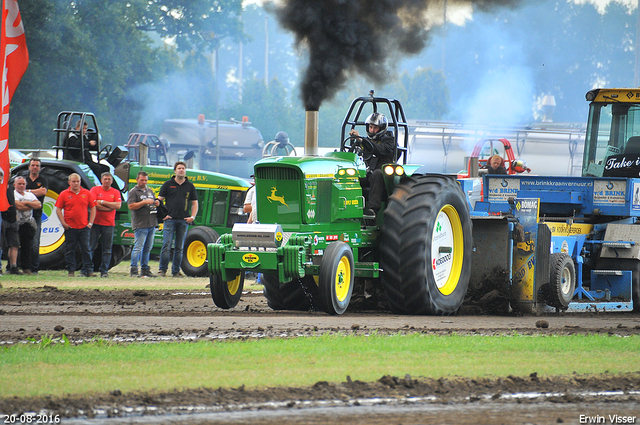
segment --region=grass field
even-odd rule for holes
[[[0,369],[3,380],[0,390],[0,398],[31,396],[104,393],[118,389],[122,391],[169,391],[174,389],[232,387],[260,388],[278,386],[300,386],[311,385],[318,381],[341,382],[349,375],[353,380],[374,381],[385,375],[440,378],[450,376],[479,377],[526,376],[535,371],[540,377],[562,375],[636,372],[640,370],[637,360],[640,349],[640,336],[619,337],[611,335],[531,336],[519,335],[487,336],[406,334],[359,336],[335,334],[319,336],[277,339],[129,344],[120,344],[100,340],[79,345],[71,344],[63,338],[55,341],[46,335],[29,343],[0,347]],[[110,278],[68,278],[65,271],[43,271],[37,276],[3,276],[0,280],[4,292],[47,285],[67,290],[162,289],[203,290],[208,283],[208,278],[142,279],[129,277],[128,263],[124,263],[110,271]],[[156,261],[151,271],[158,270]]]
[[[30,396],[104,393],[118,389],[122,391],[161,391],[206,387],[212,388],[245,386],[251,388],[312,385],[318,381],[342,382],[348,374],[353,380],[374,381],[385,375],[440,378],[451,376],[477,377],[526,376],[535,371],[539,377],[573,374],[623,373],[638,371],[637,357],[640,350],[640,336],[620,337],[605,335],[541,336],[506,335],[502,336],[438,336],[418,334],[398,335],[392,336],[360,336],[326,335],[315,337],[234,341],[209,341],[149,344],[121,344],[99,341],[76,346],[64,341],[55,342],[46,338],[32,344],[23,344],[0,348],[0,368],[4,382],[0,386],[0,398]]]

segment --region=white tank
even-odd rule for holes
[[[506,127],[476,125],[439,121],[419,121],[409,120],[410,127],[409,148],[409,162],[415,164],[425,164],[426,171],[437,173],[456,173],[467,168],[465,159],[470,156],[477,142],[484,139],[507,139],[511,144],[516,159],[523,159],[531,170],[531,174],[557,176],[580,176],[586,124],[574,123],[536,123],[526,126]],[[503,154],[502,144],[493,142],[498,151],[493,153]],[[486,143],[485,154],[491,149]]]

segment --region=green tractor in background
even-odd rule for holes
[[[41,174],[47,178],[49,186],[43,205],[43,218],[40,239],[40,269],[60,269],[64,267],[64,230],[54,211],[54,205],[60,193],[68,187],[68,176],[72,173],[80,174],[82,186],[87,189],[99,185],[101,172],[110,171],[114,177],[113,186],[121,191],[123,201],[120,209],[116,211],[116,222],[112,251],[111,268],[129,257],[134,241],[134,233],[126,200],[130,189],[136,185],[137,172],[144,169],[149,175],[148,184],[157,195],[162,184],[174,174],[173,167],[167,164],[166,153],[157,136],[140,133],[131,133],[127,145],[115,146],[103,144],[96,117],[90,112],[63,111],[59,113],[54,131],[56,135],[55,158],[41,157]],[[219,173],[189,169],[186,175],[196,187],[200,205],[195,221],[189,228],[185,242],[182,269],[187,276],[200,277],[209,275],[206,260],[206,245],[219,239],[219,234],[228,233],[236,222],[246,222],[247,217],[242,210],[246,192],[250,185],[245,179]],[[152,254],[159,254],[162,246],[162,231],[158,230],[155,236]],[[12,176],[29,174],[28,163],[26,162],[12,169]],[[71,146],[67,141],[72,133],[81,140],[80,147]],[[94,255],[94,265],[98,267],[101,255],[99,246]],[[87,127],[85,138],[77,128],[82,128]],[[93,146],[87,146],[90,139],[98,142]],[[188,155],[184,159],[189,162]]]
[[[372,91],[369,96],[354,99],[342,124],[342,142],[337,150],[321,156],[263,158],[255,166],[256,197],[259,224],[235,224],[231,233],[223,234],[219,241],[208,245],[207,251],[212,297],[216,306],[227,309],[235,307],[241,298],[245,272],[260,273],[268,305],[275,310],[321,310],[333,315],[345,313],[354,294],[370,296],[369,292],[380,294],[394,313],[447,315],[455,314],[462,304],[468,286],[471,264],[472,240],[469,206],[465,196],[454,176],[416,173],[420,165],[407,165],[408,127],[402,107],[398,101],[374,96]],[[374,112],[381,112],[388,118],[390,131],[394,134],[398,148],[398,164],[385,164],[383,170],[388,197],[377,216],[365,216],[367,191],[360,182],[368,173],[364,159],[372,153],[358,144],[348,134],[354,127],[364,134],[366,116]],[[318,144],[310,121],[317,121],[317,112],[307,111],[307,151],[316,152]],[[316,114],[316,119],[309,119],[309,114]]]

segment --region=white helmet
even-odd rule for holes
[[[365,121],[366,126],[368,135],[371,139],[376,140],[386,133],[388,126],[388,120],[383,114],[378,112],[375,112],[369,115]],[[374,133],[369,133],[369,124],[371,124],[379,127],[378,132]]]

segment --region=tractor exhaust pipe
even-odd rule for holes
[[[309,110],[305,112],[305,156],[318,156],[318,125],[319,111],[309,111]]]

